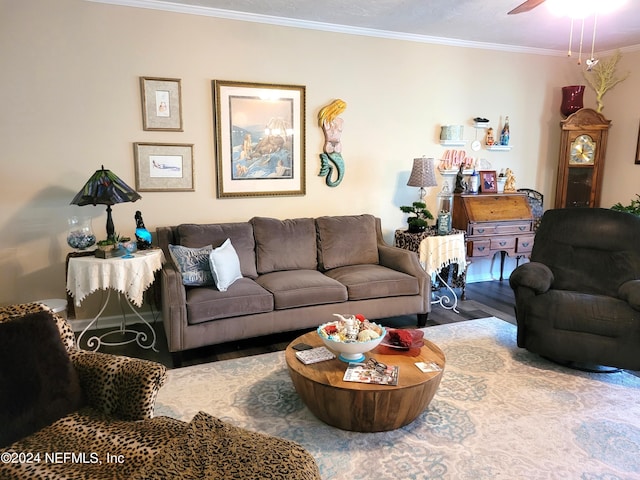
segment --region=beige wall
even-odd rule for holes
[[[71,0],[0,0],[0,57],[4,71],[0,77],[0,100],[2,105],[0,219],[0,304],[64,295],[64,258],[70,250],[65,241],[68,216],[91,215],[99,238],[104,236],[105,208],[69,206],[70,201],[93,171],[104,165],[134,187],[133,142],[195,143],[195,193],[143,193],[141,202],[113,206],[117,232],[133,234],[135,209],[142,211],[148,228],[185,222],[217,222],[247,219],[256,215],[287,217],[368,212],[381,217],[388,240],[406,222],[398,207],[417,199],[417,190],[406,185],[413,158],[423,155],[439,158],[445,149],[438,144],[440,124],[465,123],[465,140],[476,138],[469,119],[481,115],[497,123],[504,115],[510,115],[513,149],[510,153],[479,151],[498,170],[510,166],[516,173],[518,186],[538,189],[545,194],[547,206],[552,205],[558,149],[560,86],[582,81],[577,66],[563,57],[451,47],[282,27]],[[307,195],[299,197],[216,199],[211,86],[211,79],[306,85],[306,159]],[[637,168],[634,163],[640,101],[632,95],[640,83],[639,52],[625,53],[622,68],[633,70],[632,77],[606,96],[604,114],[613,120],[602,205],[628,201],[637,191]],[[147,132],[142,129],[139,76],[182,78],[184,132]],[[341,186],[330,189],[318,175],[323,136],[315,121],[318,109],[338,97],[348,102],[343,139],[346,174]],[[475,264],[476,278],[496,277],[496,266]],[[436,189],[430,189],[428,206],[435,207]],[[587,106],[593,106],[593,94],[587,92]]]

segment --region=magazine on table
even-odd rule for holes
[[[365,363],[350,363],[345,372],[343,379],[344,381],[366,383],[384,385],[398,385],[399,366],[388,366],[371,358]]]
[[[324,361],[329,360],[336,358],[334,354],[329,350],[325,347],[318,347],[309,349],[296,352],[296,357],[302,362],[307,365]]]

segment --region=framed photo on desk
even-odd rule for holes
[[[481,193],[497,193],[497,176],[496,171],[479,171],[480,179],[480,187]]]

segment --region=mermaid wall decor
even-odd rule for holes
[[[325,141],[323,151],[320,155],[321,165],[319,176],[325,176],[327,186],[331,187],[335,187],[340,184],[344,176],[344,171],[345,167],[341,152],[342,152],[341,136],[344,122],[339,116],[346,108],[346,104],[343,100],[337,99],[331,103],[322,108],[318,114],[318,121],[319,125],[323,130]],[[335,168],[336,174],[332,175]]]

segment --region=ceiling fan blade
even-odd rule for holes
[[[546,1],[544,0],[528,0],[507,13],[510,15],[513,14],[517,14],[527,12],[535,8]]]

